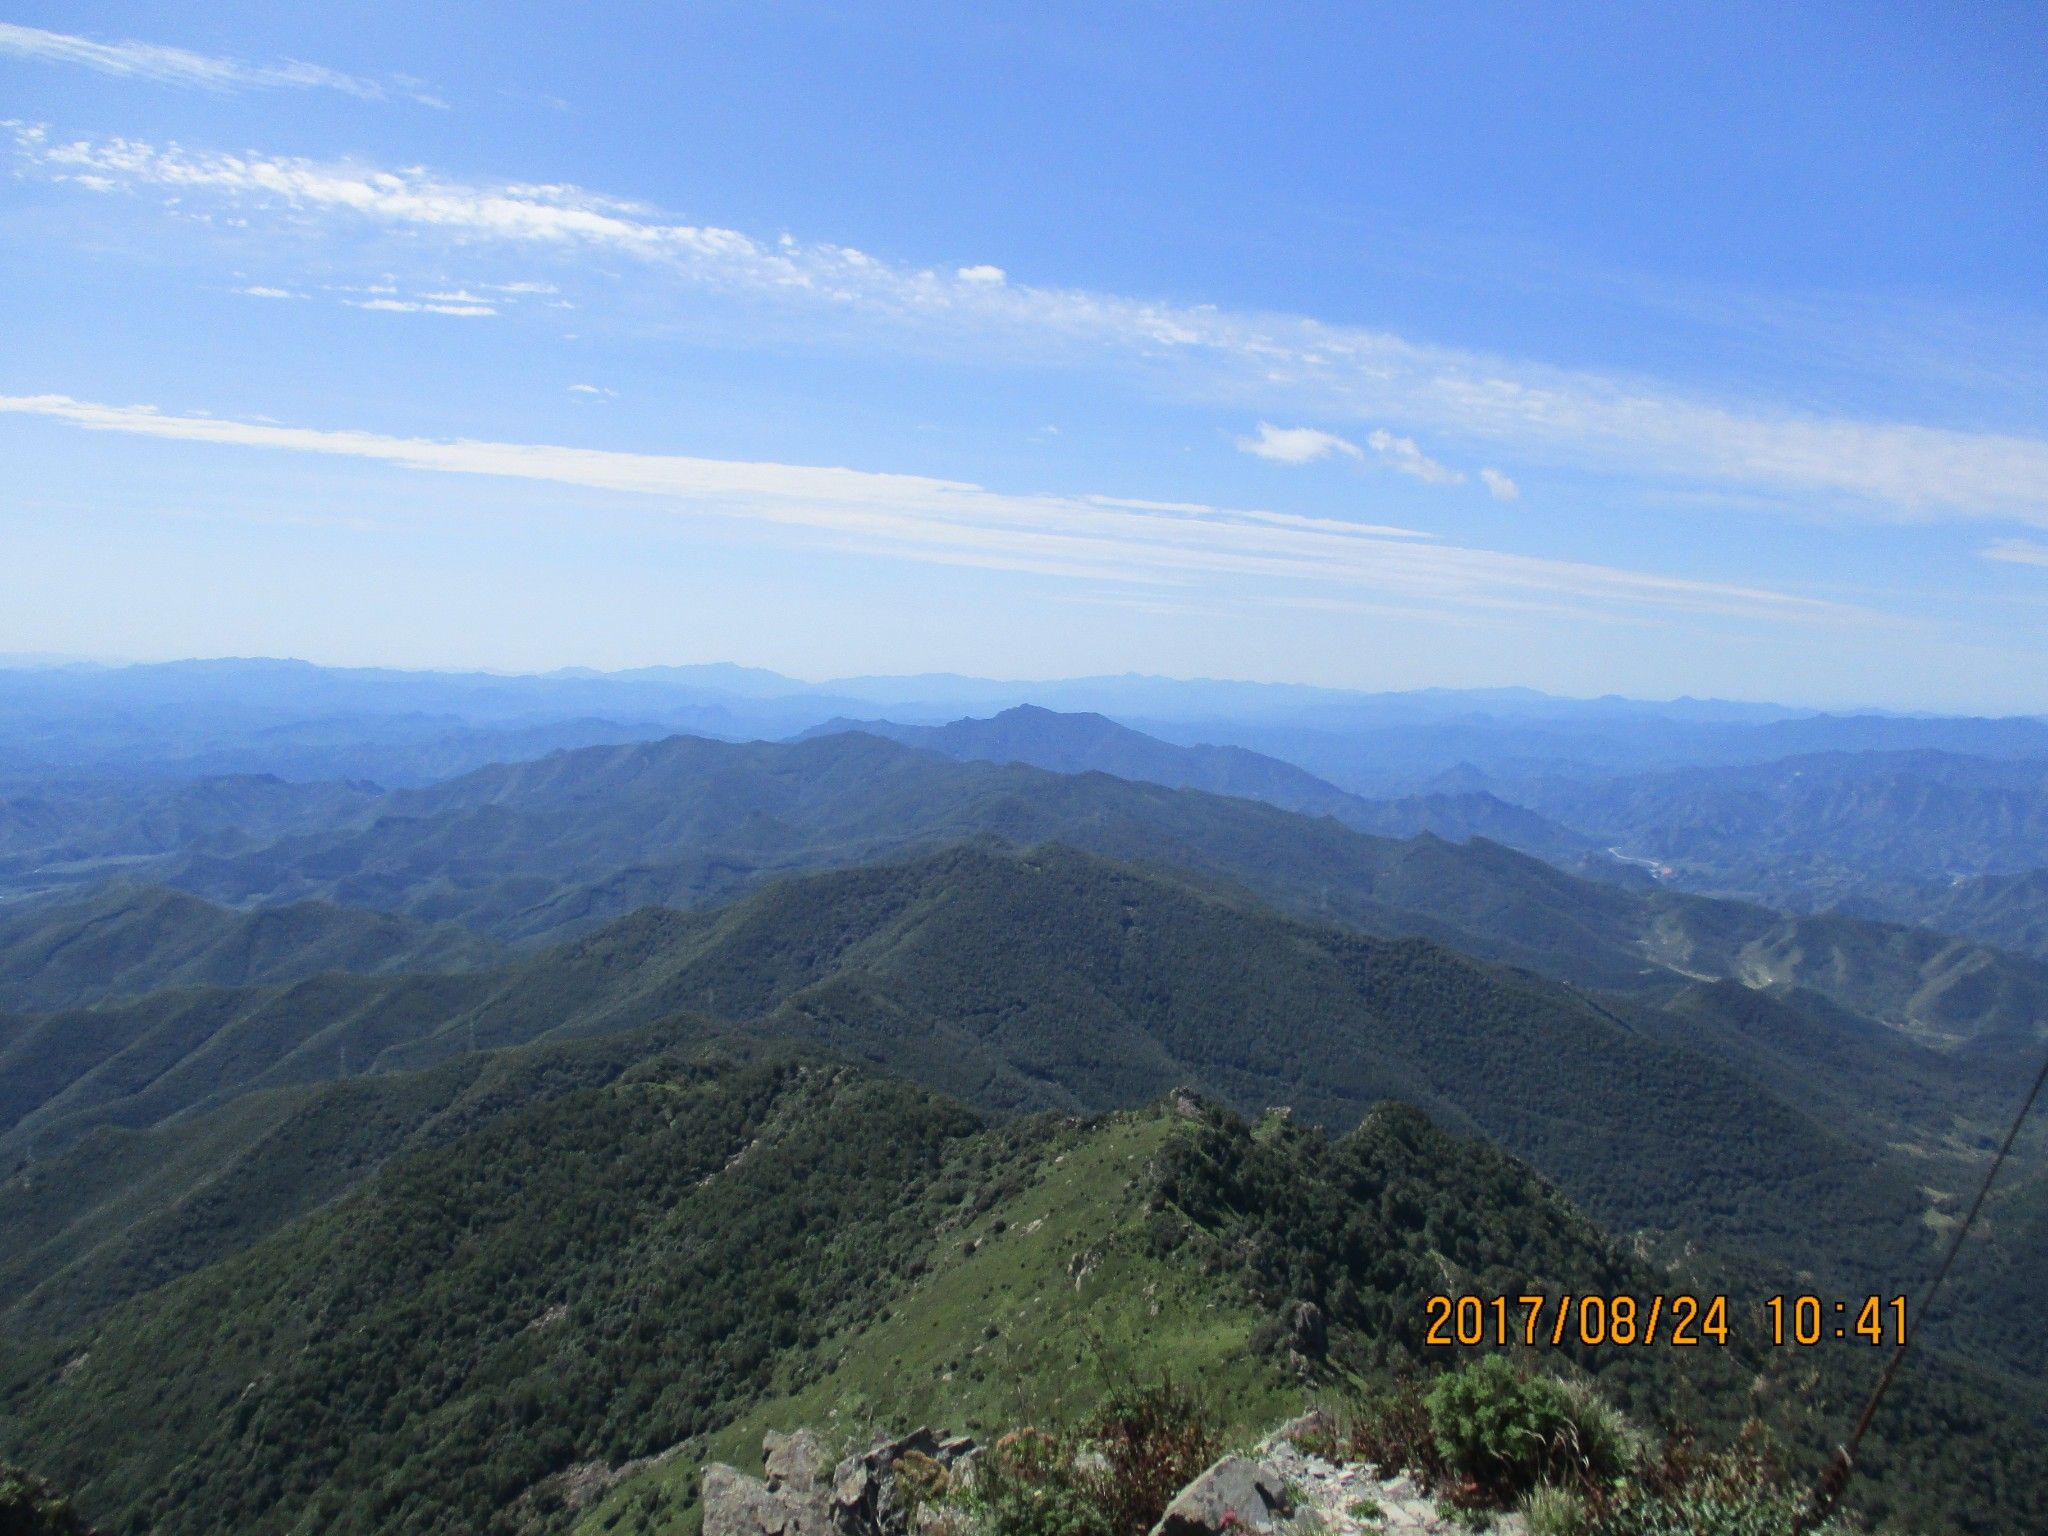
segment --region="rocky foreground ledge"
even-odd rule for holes
[[[966,1437],[923,1428],[897,1438],[880,1437],[868,1450],[833,1462],[822,1441],[809,1429],[765,1435],[760,1478],[716,1462],[705,1467],[702,1485],[703,1536],[973,1536],[973,1523],[957,1506],[933,1494],[969,1490],[988,1451]],[[1307,1421],[1296,1421],[1267,1438],[1249,1453],[1224,1455],[1191,1481],[1168,1505],[1150,1536],[1242,1536],[1252,1532],[1328,1536],[1376,1533],[1392,1536],[1468,1536],[1474,1526],[1442,1509],[1406,1475],[1385,1477],[1371,1464],[1334,1462],[1303,1450],[1294,1439]],[[1519,1515],[1495,1515],[1489,1528],[1501,1536],[1524,1536]]]

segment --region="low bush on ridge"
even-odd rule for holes
[[[1520,1372],[1503,1356],[1491,1355],[1443,1374],[1428,1386],[1409,1378],[1360,1394],[1325,1411],[1301,1438],[1304,1448],[1333,1459],[1371,1462],[1388,1475],[1405,1472],[1447,1504],[1474,1512],[1518,1507],[1531,1536],[1782,1536],[1802,1500],[1762,1427],[1752,1422],[1727,1449],[1710,1449],[1681,1434],[1653,1447],[1589,1384]]]
[[[1155,1385],[1115,1384],[1101,1407],[1076,1431],[1057,1434],[1029,1426],[1004,1436],[976,1461],[973,1474],[958,1487],[931,1490],[925,1501],[955,1507],[981,1536],[1146,1536],[1174,1497],[1222,1453],[1224,1442],[1217,1416],[1206,1400],[1168,1378]]]

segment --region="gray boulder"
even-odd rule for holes
[[[1199,1476],[1171,1502],[1150,1536],[1220,1536],[1233,1515],[1237,1524],[1250,1530],[1270,1531],[1292,1510],[1282,1479],[1270,1469],[1241,1455],[1225,1456]]]
[[[843,1459],[834,1467],[817,1435],[806,1429],[785,1435],[770,1430],[763,1440],[764,1481],[715,1462],[704,1469],[702,1486],[703,1536],[910,1536],[911,1512],[896,1485],[906,1458],[919,1458],[950,1472],[971,1462],[975,1448],[972,1440],[922,1428],[899,1438],[880,1437],[869,1451]]]
[[[713,1463],[704,1469],[701,1496],[704,1536],[834,1536],[825,1500],[810,1493],[800,1494],[790,1489],[776,1489],[727,1465]]]
[[[778,1491],[786,1489],[802,1496],[818,1492],[831,1466],[823,1445],[810,1429],[800,1429],[790,1434],[784,1435],[771,1430],[764,1437],[764,1468],[769,1489]]]

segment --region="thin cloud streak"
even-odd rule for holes
[[[667,222],[640,205],[564,185],[465,185],[427,173],[269,156],[205,153],[117,138],[53,143],[43,128],[15,125],[17,158],[44,175],[100,191],[148,186],[253,205],[553,251],[567,258],[590,251],[633,256],[703,288],[782,303],[813,303],[966,344],[1033,350],[1061,344],[1128,363],[1169,364],[1175,377],[1253,404],[1286,404],[1494,445],[1580,468],[1863,504],[1887,518],[1994,518],[2048,526],[2048,439],[1714,403],[1654,385],[1414,342],[1385,332],[1282,314],[1236,312],[1019,283],[992,265],[918,269],[884,262],[852,248],[785,238],[764,243],[732,229]]]
[[[139,40],[105,43],[79,36],[0,22],[0,55],[81,66],[104,74],[221,93],[252,89],[331,89],[366,100],[401,98],[438,108],[447,105],[408,80],[377,81],[297,60],[265,66]]]
[[[54,395],[0,396],[0,411],[158,439],[346,457],[441,473],[506,477],[658,497],[681,511],[814,531],[834,548],[950,564],[970,564],[1088,579],[1184,586],[1219,577],[1279,580],[1359,595],[1397,595],[1459,606],[1512,608],[1534,602],[1694,613],[1794,623],[1865,622],[1879,617],[1864,610],[1767,590],[1442,544],[1416,532],[1292,514],[1105,497],[1007,494],[962,481],[850,469],[472,440],[441,441],[163,413],[148,406],[110,406]]]
[[[1983,558],[2006,563],[2029,565],[2048,568],[2048,545],[2028,540],[2004,540],[1981,551]]]
[[[432,299],[414,301],[381,297],[372,299],[343,301],[351,307],[368,311],[399,313],[425,313],[448,316],[469,317],[485,317],[498,315],[499,311],[492,304],[477,302],[450,302]]]

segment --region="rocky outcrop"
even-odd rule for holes
[[[869,1450],[834,1462],[815,1434],[805,1429],[786,1435],[768,1432],[763,1443],[763,1477],[757,1479],[718,1462],[705,1467],[702,1486],[703,1536],[910,1536],[913,1504],[905,1481],[956,1476],[970,1461],[976,1449],[972,1440],[922,1428],[899,1438],[878,1440]]]
[[[704,1471],[702,1485],[703,1528],[707,1536],[820,1536],[832,1536],[833,1529],[825,1502],[812,1494],[776,1489],[725,1464],[710,1464]]]
[[[1271,1468],[1239,1455],[1229,1455],[1212,1465],[1170,1503],[1150,1536],[1222,1536],[1230,1530],[1270,1531],[1291,1512],[1291,1503],[1282,1480]]]
[[[1310,1360],[1321,1360],[1327,1352],[1327,1323],[1322,1310],[1313,1301],[1301,1301],[1294,1309],[1290,1326],[1290,1346],[1294,1352]]]
[[[762,1477],[749,1476],[719,1463],[705,1468],[702,1487],[703,1536],[967,1536],[960,1508],[943,1503],[943,1494],[970,1479],[979,1453],[971,1440],[923,1428],[901,1437],[877,1439],[868,1450],[833,1461],[819,1437],[807,1430],[764,1437]],[[1328,1425],[1311,1413],[1273,1433],[1249,1455],[1228,1455],[1211,1465],[1173,1499],[1149,1536],[1252,1536],[1314,1531],[1326,1536],[1462,1536],[1470,1527],[1406,1476],[1382,1477],[1380,1469],[1358,1462],[1332,1462],[1302,1446],[1326,1441]],[[1520,1515],[1498,1514],[1490,1527],[1495,1536],[1527,1536]]]
[[[1408,1475],[1381,1476],[1382,1469],[1358,1462],[1335,1462],[1303,1449],[1297,1440],[1329,1426],[1312,1414],[1279,1430],[1258,1449],[1263,1466],[1297,1494],[1301,1515],[1327,1536],[1466,1536],[1472,1525],[1438,1503]],[[1490,1536],[1527,1536],[1521,1515],[1504,1513],[1491,1516]]]

